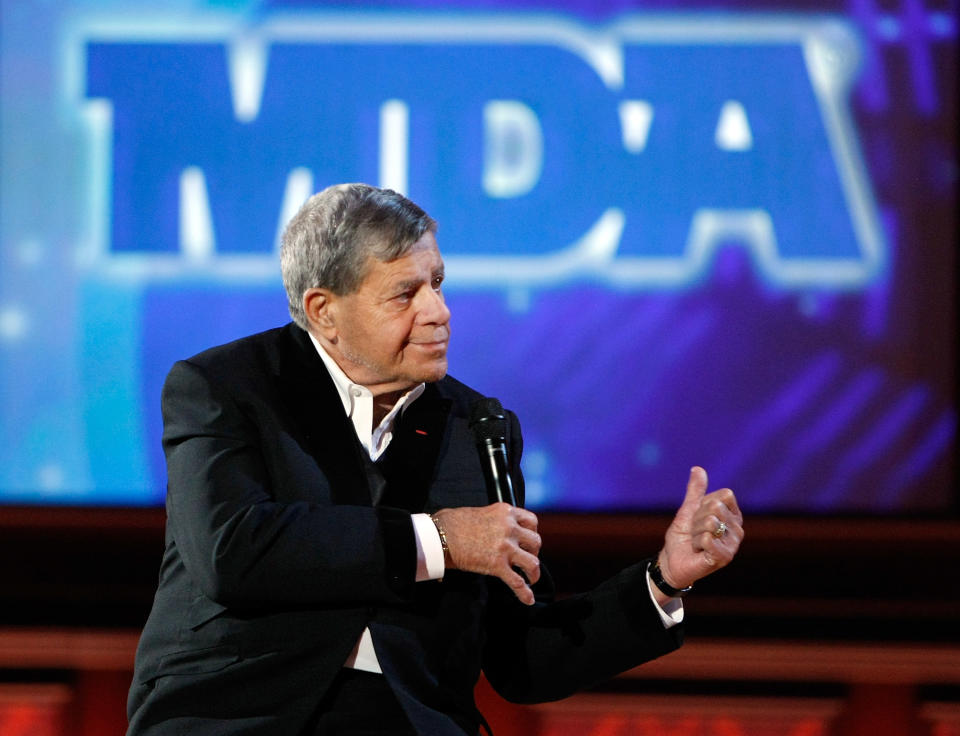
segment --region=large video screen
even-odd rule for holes
[[[336,182],[361,181],[401,190],[435,217],[448,273],[446,296],[453,313],[450,373],[519,413],[524,431],[528,504],[537,510],[660,511],[678,505],[690,466],[704,465],[714,486],[732,486],[749,513],[940,513],[955,509],[956,371],[957,5],[936,0],[781,2],[362,2],[177,2],[0,0],[0,503],[161,506],[166,489],[158,396],[170,364],[200,350],[288,321],[276,250],[282,226],[308,195]]]

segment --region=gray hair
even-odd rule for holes
[[[303,295],[309,288],[325,288],[339,295],[352,293],[358,289],[366,275],[366,263],[369,256],[385,262],[401,257],[427,232],[436,230],[436,222],[412,201],[394,191],[357,183],[333,185],[309,198],[287,225],[282,237],[281,256],[281,269],[291,317],[302,328],[307,329],[308,324],[303,305]]]

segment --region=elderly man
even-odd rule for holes
[[[505,698],[522,703],[558,699],[680,646],[683,594],[693,582],[730,562],[742,538],[742,518],[730,489],[706,494],[706,473],[694,467],[680,508],[657,557],[633,565],[589,593],[551,603],[551,582],[537,559],[541,543],[535,515],[522,508],[521,437],[516,417],[507,411],[508,470],[519,504],[489,503],[482,465],[469,426],[470,409],[481,395],[446,375],[450,312],[443,298],[444,265],[435,238],[436,224],[421,208],[395,192],[349,183],[314,195],[291,221],[283,237],[282,270],[294,323],[214,348],[173,366],[163,391],[164,443],[168,469],[166,546],[155,603],[141,639],[129,701],[130,735],[418,734],[426,736],[477,734],[483,722],[471,694],[481,671]]]

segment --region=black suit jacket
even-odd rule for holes
[[[527,608],[497,579],[452,570],[440,581],[415,583],[416,554],[410,512],[488,504],[481,466],[468,425],[470,406],[481,395],[449,377],[430,385],[398,422],[391,445],[379,464],[388,483],[383,501],[373,508],[361,448],[332,381],[305,331],[292,324],[206,351],[173,367],[163,390],[164,444],[168,468],[166,546],[153,608],[140,641],[128,707],[131,735],[301,734],[308,728],[323,695],[366,626],[370,628],[379,662],[400,703],[419,732],[432,736],[476,734],[480,718],[471,695],[481,669],[502,696],[521,703],[557,699],[680,646],[680,627],[665,630],[646,590],[644,562],[628,569],[588,594],[552,603],[549,574],[535,587],[540,603]],[[516,418],[510,414],[508,443],[514,487],[522,503],[521,438]]]

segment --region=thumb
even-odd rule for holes
[[[707,472],[699,466],[695,466],[691,469],[684,499],[681,506],[680,511],[693,514],[698,507],[706,492],[708,481]]]

